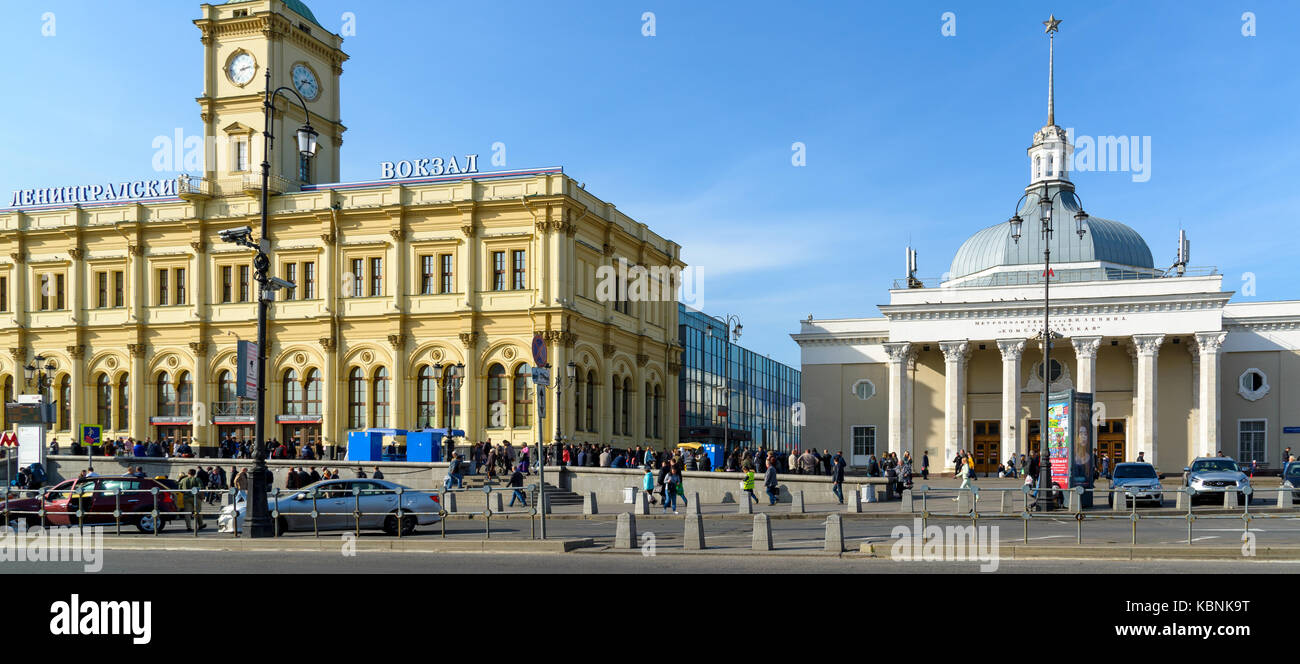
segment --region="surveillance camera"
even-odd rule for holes
[[[281,289],[292,290],[296,288],[295,284],[279,277],[271,276],[268,281],[268,285],[271,290],[279,290]]]
[[[246,240],[252,237],[252,229],[248,226],[220,231],[219,235],[222,240],[228,242],[237,242],[241,240]]]

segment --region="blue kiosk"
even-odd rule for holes
[[[373,462],[377,461],[442,462],[442,440],[448,436],[465,436],[464,430],[433,429],[411,430],[383,428],[349,432],[348,438],[347,460]],[[395,454],[387,454],[388,445],[394,445]]]

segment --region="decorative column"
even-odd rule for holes
[[[1226,331],[1196,333],[1195,338],[1199,353],[1199,403],[1197,425],[1199,456],[1215,456],[1223,448],[1219,432],[1221,421],[1221,407],[1220,354],[1222,345],[1226,338]]]
[[[1156,467],[1158,461],[1156,448],[1158,416],[1157,399],[1157,372],[1159,348],[1164,339],[1164,335],[1134,335],[1132,338],[1137,357],[1137,369],[1135,389],[1137,408],[1137,421],[1135,441],[1139,452],[1145,452],[1144,460]]]
[[[1096,362],[1096,356],[1102,340],[1100,336],[1092,337],[1075,337],[1071,338],[1077,362],[1077,376],[1076,387],[1079,392],[1095,394],[1096,388],[1095,382]]]
[[[337,370],[337,347],[333,337],[322,337],[318,341],[325,354],[325,361],[322,370],[322,432],[322,444],[327,458],[334,458],[334,447],[345,447],[340,442],[339,434],[342,428],[337,399],[339,378]]]
[[[464,373],[461,388],[461,423],[467,440],[472,443],[481,439],[481,425],[486,414],[478,413],[478,386],[480,378],[479,371],[478,347],[480,336],[479,332],[460,333],[459,337],[465,350]]]
[[[613,398],[615,393],[613,367],[616,348],[614,344],[605,343],[603,347],[603,364],[602,385],[604,389],[596,389],[596,407],[600,422],[597,434],[598,438],[607,441],[612,439],[614,435],[614,409],[616,405]],[[728,419],[722,424],[729,425],[731,415],[728,411]]]
[[[968,341],[952,341],[939,343],[945,358],[945,444],[943,466],[946,470],[952,468],[952,459],[959,449],[963,449],[966,441],[965,424],[966,372],[969,347]]]
[[[209,344],[205,342],[190,342],[189,346],[194,357],[195,371],[191,425],[192,431],[191,435],[196,455],[201,458],[217,456],[218,441],[212,429],[209,396],[209,371],[208,352]]]
[[[646,392],[647,372],[645,368],[648,363],[649,354],[638,354],[636,358],[636,374],[633,385],[633,396],[631,402],[631,415],[633,419],[631,431],[634,438],[631,444],[638,444],[649,439],[650,432],[646,430],[646,401],[647,395],[653,392]]]
[[[78,427],[83,424],[92,424],[87,415],[88,410],[86,406],[85,366],[84,359],[85,346],[78,344],[66,348],[71,360],[71,369],[70,367],[72,393],[70,413],[71,419],[69,423],[72,436],[75,437],[79,435]]]
[[[917,351],[914,347],[909,350],[904,366],[905,377],[903,382],[904,386],[903,411],[904,415],[903,438],[903,448],[911,453],[915,462],[919,464],[919,454],[914,442],[915,426],[915,401],[914,397],[915,385],[915,373],[917,358]]]
[[[408,356],[406,351],[408,335],[404,333],[388,335],[388,340],[393,350],[392,357],[393,392],[390,398],[390,409],[389,426],[398,429],[408,429],[415,427],[417,418],[409,417],[408,413],[414,412],[409,402],[406,372]]]
[[[145,394],[145,362],[146,346],[142,344],[128,344],[128,349],[131,359],[131,364],[129,380],[129,399],[128,403],[130,424],[129,436],[139,441],[149,436],[146,413],[148,401]]]
[[[1020,379],[1023,353],[1026,343],[1026,339],[999,339],[997,342],[1002,358],[1001,455],[1017,454],[1023,451],[1019,444],[1020,440],[1018,425],[1022,407],[1022,395],[1020,387]]]
[[[906,366],[912,345],[908,342],[882,343],[888,358],[888,368],[889,372],[888,385],[888,444],[887,451],[901,455],[904,449],[904,430],[907,426],[907,412],[906,383],[908,378]],[[850,448],[850,458],[853,453]]]

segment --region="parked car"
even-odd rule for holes
[[[279,513],[277,525],[279,532],[298,530],[313,530],[312,509],[317,512],[315,529],[323,530],[351,530],[358,525],[354,514],[359,505],[361,529],[381,529],[389,534],[398,534],[398,489],[402,489],[402,535],[411,534],[418,526],[435,524],[442,518],[437,514],[442,508],[437,492],[415,490],[386,480],[366,479],[323,480],[293,492],[268,497],[268,511]],[[219,532],[234,532],[242,528],[246,502],[240,501],[223,508],[218,518]],[[360,491],[354,496],[353,489]]]
[[[1293,501],[1300,501],[1300,460],[1293,462],[1287,462],[1282,472],[1283,488],[1293,488]]]
[[[1111,489],[1124,489],[1123,497],[1125,501],[1131,500],[1136,503],[1149,502],[1160,507],[1163,503],[1163,489],[1154,466],[1148,463],[1132,462],[1124,462],[1116,465],[1112,476]],[[1109,496],[1109,504],[1113,508],[1117,493],[1111,492]]]
[[[1244,489],[1250,486],[1250,480],[1245,473],[1241,472],[1234,459],[1227,457],[1203,457],[1195,459],[1184,471],[1187,477],[1187,484],[1193,491],[1191,498],[1194,504],[1198,498],[1219,496],[1232,490],[1238,494],[1239,504],[1247,498]]]
[[[88,491],[95,491],[88,506],[84,506],[86,525],[107,525],[115,523],[114,511],[120,506],[122,523],[134,525],[139,531],[150,534],[164,530],[167,522],[178,517],[176,500],[172,494],[163,492],[169,488],[157,480],[130,476],[114,476],[67,480],[47,490],[45,497],[45,525],[50,526],[63,526],[76,525],[76,500],[72,496],[79,496]],[[41,498],[37,496],[8,501],[12,522],[24,521],[29,528],[40,525]],[[158,520],[153,517],[155,502],[152,488],[159,489],[157,501]],[[28,513],[12,515],[13,511]]]

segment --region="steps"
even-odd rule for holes
[[[492,486],[494,490],[509,491],[508,477],[504,478],[498,477],[490,482],[485,474],[467,475],[463,477],[464,487],[469,494],[480,493],[484,486]],[[544,488],[552,507],[573,505],[580,506],[584,503],[581,495],[561,488],[547,481]],[[525,477],[524,484],[537,483],[537,475],[530,475]],[[467,498],[466,494],[460,494],[457,501],[463,501]]]

